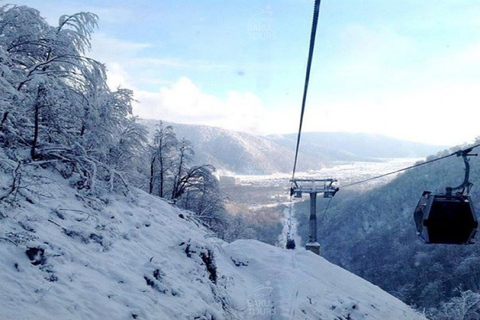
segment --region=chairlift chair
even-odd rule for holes
[[[460,151],[456,156],[462,156],[466,166],[464,182],[460,186],[453,188],[448,187],[445,194],[433,194],[428,191],[424,191],[414,211],[414,218],[418,235],[425,243],[436,244],[473,244],[475,235],[478,227],[478,222],[474,207],[468,193],[469,190],[472,185],[468,180],[469,176],[469,165],[467,156],[471,156],[476,154],[469,154],[470,150]],[[461,190],[460,192],[452,193],[456,190]]]

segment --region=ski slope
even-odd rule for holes
[[[301,248],[293,251],[271,246],[254,240],[240,240],[229,244],[215,237],[188,213],[175,208],[158,198],[136,189],[126,195],[112,194],[96,197],[82,194],[70,187],[67,181],[47,171],[37,170],[35,180],[12,204],[0,204],[0,211],[5,218],[0,218],[0,320],[31,319],[202,319],[371,319],[392,320],[425,318],[397,299],[364,280]],[[1,177],[2,188],[8,179]]]

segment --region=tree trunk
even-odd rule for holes
[[[184,163],[185,151],[185,150],[184,146],[181,146],[179,150],[179,158],[178,169],[174,178],[173,186],[172,191],[172,199],[175,199],[180,196],[180,186],[182,178],[182,171]]]
[[[35,161],[38,157],[36,151],[38,142],[39,128],[39,112],[41,105],[40,99],[44,92],[44,88],[41,86],[38,90],[37,94],[37,98],[34,104],[34,134],[31,149],[31,159]]]
[[[3,130],[3,125],[7,119],[9,112],[8,111],[4,112],[4,113],[2,117],[2,121],[0,123],[0,132],[2,128]]]
[[[164,193],[164,165],[163,156],[164,155],[160,154],[159,159],[160,166],[159,175],[159,197],[163,197]]]
[[[152,158],[150,165],[150,174],[149,189],[149,193],[151,194],[153,193],[154,179],[154,167],[155,157]]]

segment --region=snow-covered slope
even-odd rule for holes
[[[404,304],[375,286],[305,250],[289,251],[251,240],[242,240],[228,244],[214,237],[187,213],[174,208],[163,201],[138,190],[131,190],[130,195],[110,195],[97,198],[86,196],[71,188],[66,181],[47,172],[36,170],[35,183],[20,192],[12,206],[0,204],[1,216],[6,216],[0,220],[0,320],[29,319],[252,319],[425,319]]]

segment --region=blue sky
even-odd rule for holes
[[[99,29],[95,32],[91,56],[107,64],[110,85],[133,88],[136,98],[135,113],[142,117],[178,122],[212,125],[260,134],[297,132],[314,0],[240,1],[204,0],[200,1],[148,0],[127,1],[69,0],[2,1],[27,5],[38,9],[51,24],[55,24],[61,14],[88,10],[100,16]],[[480,132],[480,0],[408,0],[396,1],[374,0],[322,0],[304,128],[305,131],[332,131],[371,132],[414,141],[452,145],[472,141]]]

